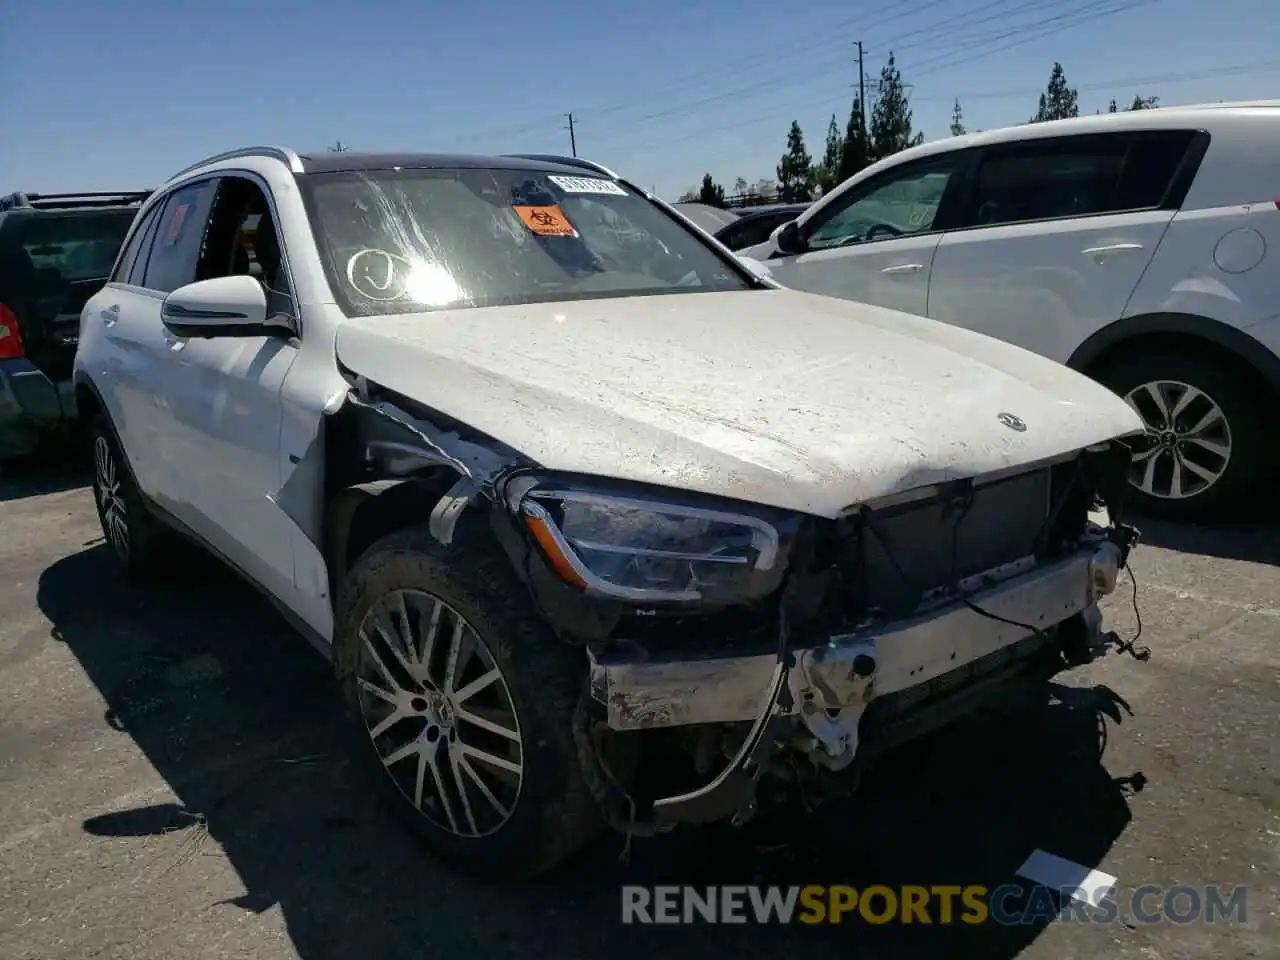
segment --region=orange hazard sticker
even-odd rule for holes
[[[572,226],[558,205],[524,206],[517,205],[512,208],[523,222],[533,233],[544,236],[557,236],[574,237],[578,236],[576,229]]]

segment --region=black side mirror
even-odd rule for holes
[[[775,235],[775,245],[780,253],[790,255],[802,254],[806,249],[806,244],[799,228],[798,222],[794,220],[788,222],[781,227]]]

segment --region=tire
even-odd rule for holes
[[[476,541],[443,547],[423,528],[409,528],[378,541],[362,555],[342,582],[335,625],[334,660],[336,678],[357,750],[383,796],[432,853],[461,871],[493,879],[527,878],[555,866],[589,843],[604,827],[602,815],[581,774],[573,733],[574,712],[583,689],[585,659],[553,634],[534,607],[526,587],[514,577],[504,556]],[[461,645],[475,654],[466,664],[460,654],[453,689],[461,693],[496,666],[501,676],[461,702],[450,694],[444,675],[459,616],[465,621]],[[414,645],[398,643],[405,660],[393,663],[392,637],[400,638],[402,617],[410,623]],[[434,615],[440,619],[433,655],[421,656],[421,640]],[[515,733],[515,742],[470,723],[484,709],[482,718]],[[471,749],[520,767],[519,774],[496,767]],[[424,662],[438,692],[421,682]],[[385,670],[366,652],[372,647],[389,667]],[[490,792],[486,797],[474,783],[477,776]],[[438,780],[427,756],[435,757]],[[448,802],[440,803],[441,783]]]
[[[105,417],[99,415],[89,423],[87,433],[93,479],[92,484],[95,502],[104,537],[130,583],[141,586],[158,578],[168,557],[171,538],[149,511],[138,489],[130,467]]]
[[[1265,403],[1275,399],[1236,368],[1196,357],[1193,353],[1162,352],[1128,357],[1110,367],[1100,379],[1140,413],[1149,430],[1145,449],[1136,454],[1130,475],[1129,498],[1134,510],[1153,517],[1192,522],[1212,522],[1256,513],[1259,505],[1253,494],[1269,471],[1274,456],[1267,434]],[[1161,423],[1151,386],[1164,397],[1165,409],[1174,410],[1187,395],[1186,386],[1202,395],[1185,405],[1171,432],[1168,423]],[[1200,468],[1200,474],[1185,466],[1181,471],[1183,496],[1175,496],[1172,480],[1176,460]],[[1197,443],[1187,431],[1212,412],[1215,404],[1220,417],[1200,431]],[[1204,476],[1204,471],[1214,475],[1212,481]]]

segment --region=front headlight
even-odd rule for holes
[[[781,580],[785,549],[777,525],[764,519],[728,511],[620,496],[613,493],[534,489],[520,504],[524,521],[555,571],[567,582],[591,592],[635,602],[687,602],[732,603],[763,596],[772,591]]]

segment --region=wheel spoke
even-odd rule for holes
[[[356,681],[359,687],[374,696],[393,706],[398,706],[398,701],[393,693],[365,679],[361,678]]]
[[[389,768],[396,763],[408,757],[421,752],[422,748],[420,741],[415,738],[391,753],[383,757],[383,765]]]
[[[469,779],[504,820],[509,816],[510,812],[494,795],[490,789],[479,776],[472,766],[465,754],[450,754],[457,757],[456,765]]]
[[[1197,399],[1204,395],[1196,388],[1188,385],[1183,391],[1177,402],[1172,409],[1170,413],[1170,425],[1174,421]]]
[[[523,771],[521,765],[477,748],[469,744],[459,741],[459,747],[465,755],[511,773],[519,774]]]
[[[423,665],[423,678],[436,687],[435,680],[430,674],[433,661],[436,640],[438,635],[441,616],[445,605],[437,599],[432,598],[433,602],[430,616],[427,627],[422,636],[420,661]]]
[[[1145,467],[1140,485],[1142,489],[1149,492],[1153,492],[1154,477],[1157,465],[1160,459],[1159,454],[1162,451],[1158,450],[1146,461]]]
[[[433,749],[428,755],[428,762],[438,796],[442,807],[448,820],[450,829],[455,833],[459,833],[456,818],[446,792],[444,781],[439,768],[438,757],[439,749]]]
[[[1195,437],[1207,431],[1209,427],[1224,419],[1222,412],[1216,405],[1210,405],[1210,408],[1187,432],[1188,437]]]
[[[1148,383],[1144,388],[1147,395],[1154,404],[1164,420],[1164,424],[1168,425],[1170,417],[1170,412],[1160,384],[1152,383]]]
[[[406,658],[405,651],[401,649],[399,630],[390,621],[390,617],[382,610],[374,611],[373,625],[374,629],[397,662],[411,680],[417,678],[417,673],[413,664]],[[396,683],[397,688],[403,685]]]
[[[494,734],[515,742],[520,742],[520,736],[517,730],[505,727],[495,722],[458,706],[456,710],[456,718]]]
[[[454,697],[455,702],[462,703],[501,678],[500,671],[495,668],[490,670],[475,680],[455,692]]]
[[[1171,473],[1170,488],[1170,497],[1179,498],[1183,495],[1182,476],[1183,478],[1182,458],[1175,453],[1172,457],[1173,461]]]
[[[1204,439],[1199,437],[1188,437],[1184,439],[1184,443],[1191,444],[1208,451],[1225,460],[1230,454],[1231,449],[1229,444],[1225,444],[1218,441]]]
[[[454,689],[454,681],[459,659],[460,650],[464,633],[467,628],[466,622],[460,616],[456,618],[454,629],[449,642],[443,690],[447,693],[452,693]]]
[[[1194,474],[1207,483],[1211,483],[1217,480],[1219,474],[1200,465],[1189,459],[1184,457],[1180,457],[1179,461],[1182,468]]]
[[[408,715],[398,708],[393,710],[381,721],[369,730],[370,737],[375,739],[385,733],[392,727]]]
[[[386,665],[372,643],[367,633],[361,628],[360,638],[366,650],[376,666],[386,680],[388,688],[399,691],[400,685]]]
[[[453,778],[461,803],[466,820],[472,834],[479,834],[480,830],[476,822],[467,794],[465,779],[460,768],[460,764],[463,758],[457,751],[450,750],[449,753],[450,765]]]

